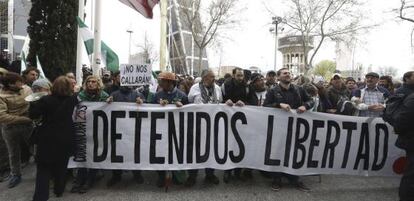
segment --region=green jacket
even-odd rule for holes
[[[105,91],[101,90],[98,95],[94,95],[96,96],[87,93],[85,90],[83,90],[79,93],[78,97],[79,97],[81,101],[96,102],[101,102],[106,101],[106,100],[109,96]]]

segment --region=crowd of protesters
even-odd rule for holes
[[[198,78],[166,72],[158,73],[158,87],[156,91],[151,91],[149,86],[134,87],[120,86],[120,72],[104,72],[101,77],[93,76],[90,70],[84,69],[83,83],[77,83],[73,73],[69,73],[54,80],[52,85],[47,79],[39,79],[39,71],[35,68],[28,68],[20,75],[0,68],[0,122],[1,126],[0,151],[0,181],[8,181],[8,187],[13,188],[21,182],[22,178],[21,168],[34,156],[37,168],[35,191],[33,200],[49,200],[49,182],[53,181],[54,194],[58,197],[62,196],[65,188],[68,161],[74,150],[74,131],[71,113],[79,101],[98,102],[130,102],[166,105],[173,104],[178,107],[188,104],[211,104],[224,103],[229,106],[243,107],[247,105],[279,108],[286,111],[296,110],[299,114],[307,111],[366,117],[381,117],[388,98],[394,94],[403,94],[408,95],[414,93],[414,70],[404,73],[402,86],[395,85],[392,76],[381,76],[374,72],[367,73],[363,82],[350,77],[345,78],[336,72],[329,81],[310,79],[304,76],[293,77],[289,69],[283,68],[277,71],[268,71],[265,76],[238,68],[233,69],[232,73],[218,79],[212,70],[204,70]],[[400,192],[401,200],[408,200],[414,197],[414,178],[413,157],[414,137],[409,137],[409,133],[399,136],[397,146],[406,150],[410,163],[401,182]],[[94,186],[95,182],[103,177],[103,170],[79,168],[69,175],[74,175],[71,193],[85,193]],[[300,180],[299,176],[275,172],[260,172],[266,177],[272,180],[271,188],[277,192],[282,186],[282,177],[286,177],[290,184],[302,191],[311,190]],[[172,182],[190,187],[196,184],[198,170],[172,171]],[[238,169],[224,170],[223,182],[242,181],[253,179],[252,169]],[[205,182],[218,185],[221,181],[215,174],[215,169],[205,169]],[[113,170],[110,178],[107,182],[108,188],[122,181],[122,170]],[[157,171],[158,177],[156,185],[162,187],[168,184],[166,171]],[[29,103],[26,98],[31,94],[39,92],[49,94]],[[140,170],[132,170],[134,181],[141,184],[144,180]],[[412,116],[412,111],[406,115]]]

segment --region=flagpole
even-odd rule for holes
[[[77,83],[82,83],[82,45],[83,41],[81,37],[79,25],[78,27],[77,46],[77,51],[76,70],[75,75],[76,73],[76,79]],[[84,20],[84,0],[79,0],[78,12],[78,16],[83,22]]]
[[[92,68],[93,72],[93,75],[98,76],[99,76],[101,60],[101,16],[102,4],[102,0],[95,0],[95,14],[94,33],[94,42],[93,59],[92,64],[93,64]]]
[[[167,53],[166,55],[167,49],[167,30],[166,32],[167,24],[167,7],[168,5],[167,0],[160,0],[160,7],[161,13],[160,11],[161,16],[161,20],[160,39],[160,71],[164,71],[166,70],[167,60],[166,62],[167,57]]]
[[[14,0],[9,0],[8,3],[8,11],[7,9],[8,15],[8,30],[7,34],[8,38],[7,43],[8,41],[8,53],[10,56],[10,58],[9,59],[13,61],[14,59]]]

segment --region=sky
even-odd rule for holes
[[[226,33],[227,37],[223,41],[220,48],[213,46],[208,48],[209,67],[228,66],[238,66],[245,68],[252,66],[258,66],[264,71],[274,69],[274,36],[269,31],[272,15],[266,8],[278,15],[283,16],[286,9],[286,0],[241,0],[238,6],[240,23],[238,27]],[[398,20],[397,15],[390,11],[399,6],[399,0],[367,0],[363,8],[367,15],[369,20],[380,25],[361,37],[362,42],[356,47],[355,56],[355,61],[366,67],[372,65],[374,71],[380,66],[392,66],[399,69],[398,75],[413,69],[414,54],[410,46],[410,35],[413,24]],[[153,44],[158,48],[160,41],[160,17],[159,6],[154,7],[154,17],[151,21],[117,0],[103,0],[102,17],[102,40],[118,54],[121,63],[127,63],[129,51],[129,35],[126,30],[132,30],[131,41],[131,54],[137,53],[140,49],[136,45],[143,44],[145,32]],[[315,58],[315,64],[324,59],[335,60],[335,44],[329,41],[323,44],[322,48]],[[86,9],[86,24],[91,27],[90,15],[93,15],[89,0]],[[282,56],[279,51],[277,59],[277,68],[281,68]],[[152,69],[159,69],[159,64],[155,63]],[[278,35],[283,36],[283,32]]]

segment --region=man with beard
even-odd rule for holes
[[[385,107],[385,100],[390,96],[390,92],[386,89],[380,86],[376,86],[379,80],[379,76],[376,72],[371,72],[367,74],[366,73],[365,78],[366,86],[360,89],[354,91],[352,99],[357,105],[356,107],[359,111],[359,116],[366,117],[380,117],[382,114]]]
[[[188,98],[190,103],[201,104],[218,104],[222,102],[222,97],[221,90],[219,86],[215,84],[215,73],[211,70],[203,70],[201,74],[202,80],[201,82],[192,86],[189,92]],[[206,173],[205,181],[209,183],[215,184],[219,184],[219,180],[214,174],[214,169],[205,169],[205,175]],[[186,182],[186,186],[193,186],[196,182],[196,178],[199,170],[188,170],[189,176]],[[199,133],[196,134],[199,135]]]
[[[182,107],[183,105],[188,104],[188,100],[187,95],[176,87],[177,78],[175,74],[170,72],[161,72],[158,76],[159,85],[160,89],[154,96],[153,103],[155,104],[159,104],[162,106],[169,104],[174,104],[178,107]],[[167,171],[157,171],[158,175],[158,179],[156,183],[157,187],[164,187],[167,183],[166,177]],[[182,173],[178,171],[173,171],[173,181],[178,184],[181,183],[178,179],[179,175]]]
[[[266,89],[270,89],[276,85],[277,84],[276,81],[276,72],[272,70],[268,72],[267,71],[266,78]]]
[[[1,78],[1,83],[3,87],[0,93],[0,121],[2,125],[2,135],[8,149],[11,173],[11,177],[9,181],[8,187],[12,188],[18,185],[21,181],[21,143],[23,140],[28,147],[30,135],[33,128],[32,122],[28,115],[29,103],[25,101],[25,97],[31,93],[31,90],[23,88],[23,78],[15,73],[10,72],[5,74],[5,76]]]
[[[342,105],[340,104],[344,101],[350,100],[351,93],[350,95],[350,93],[345,86],[340,75],[341,74],[334,74],[334,75],[331,80],[331,85],[328,89],[327,94],[329,102],[332,104],[332,108],[329,108],[326,112],[331,113],[341,114],[340,112]]]
[[[350,95],[353,93],[351,92],[357,88],[356,82],[352,77],[348,77],[345,82],[345,85]]]
[[[91,75],[86,78],[83,86],[83,90],[78,94],[78,98],[82,101],[93,102],[102,102],[106,101],[109,96],[105,91],[103,91],[104,86],[100,78],[93,75]],[[92,188],[95,182],[97,170],[95,169],[79,168],[77,175],[71,190],[72,193],[86,193],[88,189]]]
[[[295,109],[298,114],[304,113],[305,112],[313,107],[314,103],[311,97],[306,93],[304,89],[291,83],[292,80],[290,71],[286,68],[281,68],[277,73],[279,84],[278,84],[267,92],[265,101],[263,105],[267,107],[271,107],[283,109],[287,112],[291,112],[291,109]],[[299,181],[299,177],[295,175],[285,174],[287,173],[274,172],[273,175],[272,189],[276,191],[280,190],[281,186],[281,177],[283,176],[287,178],[291,184],[295,186],[297,189],[306,192],[311,190],[303,184],[303,183]]]
[[[110,94],[120,89],[120,71],[115,71],[112,75],[112,81],[110,85],[105,86],[104,91],[108,93],[109,94]]]
[[[233,69],[231,79],[227,79],[223,85],[222,86],[221,91],[222,89],[223,98],[228,106],[233,106],[234,104],[237,106],[244,106],[246,102],[247,104],[248,99],[249,89],[245,81],[245,78],[243,69],[237,67]],[[232,176],[232,170],[225,170],[223,178],[223,182],[227,183],[231,180]],[[236,178],[240,178],[241,170],[240,168],[236,168],[235,170],[234,168],[234,175]]]
[[[112,95],[107,99],[107,103],[116,102],[135,102],[138,104],[142,104],[144,99],[145,99],[143,95],[135,90],[134,91],[133,87],[127,86],[121,86],[120,89],[110,94]],[[109,187],[115,185],[115,184],[120,182],[122,177],[122,170],[113,170],[112,173],[112,178],[108,181],[107,186]],[[141,174],[141,170],[133,170],[132,173],[133,173],[133,177],[136,183],[141,184],[145,181],[144,180]]]

